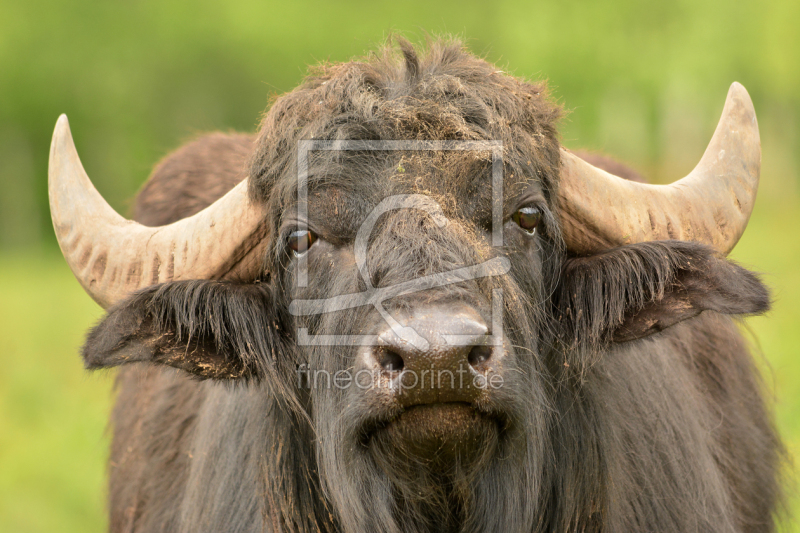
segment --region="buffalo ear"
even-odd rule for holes
[[[677,270],[673,280],[661,298],[648,301],[640,306],[634,306],[626,311],[622,324],[614,331],[613,338],[614,342],[623,342],[640,338],[659,332],[682,321],[695,316],[706,310],[710,310],[729,315],[743,315],[761,313],[769,309],[770,301],[768,290],[754,274],[735,264],[719,258],[711,258],[698,268],[688,265]]]
[[[610,342],[624,342],[647,337],[708,310],[730,315],[756,314],[768,310],[770,303],[769,292],[756,275],[720,256],[704,245],[680,241],[660,241],[625,246],[593,256],[568,259],[564,265],[557,304],[564,322],[562,330],[571,342],[599,344]]]
[[[276,315],[267,286],[262,284],[209,281],[178,281],[152,287],[138,292],[111,308],[104,319],[90,331],[82,350],[86,366],[91,369],[111,367],[132,362],[147,362],[179,368],[202,378],[231,379],[260,376],[270,372],[272,360],[280,342]]]

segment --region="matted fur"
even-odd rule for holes
[[[143,290],[113,308],[90,334],[83,353],[90,368],[136,363],[120,369],[110,468],[111,531],[563,532],[769,532],[779,497],[778,472],[782,454],[750,355],[729,315],[760,313],[769,307],[768,293],[756,276],[697,244],[669,241],[626,246],[589,257],[571,258],[561,243],[555,200],[559,168],[558,107],[548,99],[544,84],[523,82],[468,54],[458,42],[435,41],[424,54],[405,42],[363,60],[321,67],[296,90],[278,99],[265,117],[251,152],[249,138],[226,136],[200,140],[167,159],[154,174],[137,204],[137,218],[153,225],[167,223],[209,203],[236,183],[247,158],[253,197],[271,206],[271,245],[262,280],[176,282]],[[403,192],[428,193],[453,223],[440,229],[417,211],[392,212],[375,227],[367,254],[372,284],[385,286],[504,255],[512,264],[509,275],[450,286],[390,302],[393,309],[458,300],[484,312],[493,288],[502,288],[508,370],[503,388],[483,397],[474,408],[496,424],[472,450],[421,458],[385,431],[403,409],[379,393],[302,386],[294,370],[302,365],[332,371],[357,368],[351,347],[297,347],[293,334],[298,324],[323,332],[354,333],[377,327],[375,313],[361,309],[306,318],[287,314],[290,299],[340,294],[364,289],[348,251],[359,222],[382,197]],[[545,219],[533,238],[509,226],[503,248],[491,248],[487,238],[488,165],[485,154],[317,153],[310,160],[309,213],[323,248],[309,256],[310,287],[294,289],[294,267],[283,236],[295,216],[297,141],[309,139],[486,139],[503,141],[506,210],[531,191],[541,194]],[[166,194],[192,201],[165,202]]]

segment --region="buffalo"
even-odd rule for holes
[[[255,135],[214,133],[196,139],[162,160],[136,199],[134,222],[117,215],[94,189],[78,158],[65,116],[57,122],[50,155],[49,186],[53,224],[64,256],[83,287],[108,313],[89,333],[82,352],[87,369],[119,368],[109,469],[110,531],[121,532],[269,531],[274,532],[767,532],[775,529],[783,452],[751,353],[737,328],[736,317],[766,312],[770,293],[755,274],[726,259],[747,225],[760,177],[760,140],[752,102],[742,85],[732,84],[719,124],[701,161],[688,176],[668,186],[640,182],[602,157],[579,157],[560,145],[557,127],[563,112],[543,84],[512,77],[450,39],[433,40],[423,48],[400,39],[362,60],[318,66],[297,89],[275,99]]]

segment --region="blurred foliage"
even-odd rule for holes
[[[630,163],[659,182],[685,174],[699,158],[715,126],[730,82],[741,81],[753,97],[761,126],[764,160],[760,197],[749,229],[733,257],[764,273],[778,298],[772,314],[749,322],[767,360],[765,381],[776,391],[778,422],[793,450],[800,445],[800,366],[798,355],[800,311],[798,181],[800,83],[800,1],[681,0],[668,2],[550,0],[365,2],[167,1],[0,1],[0,362],[0,531],[99,531],[103,525],[103,465],[107,444],[101,437],[109,404],[110,377],[84,375],[76,353],[83,332],[101,313],[83,293],[58,255],[50,224],[46,190],[47,153],[57,115],[67,112],[82,159],[97,188],[123,214],[155,162],[186,139],[209,129],[252,131],[273,96],[289,90],[301,80],[309,63],[346,60],[376,48],[393,31],[419,42],[430,34],[453,33],[463,36],[471,50],[517,76],[549,79],[555,95],[571,112],[561,128],[565,145],[602,150]]]
[[[12,533],[39,532],[100,532],[105,524],[105,460],[108,455],[108,440],[103,436],[110,409],[112,377],[110,373],[86,373],[76,353],[87,327],[101,316],[102,310],[87,298],[55,250],[47,254],[16,253],[0,256],[0,320],[2,324],[0,388],[0,531]]]
[[[400,31],[413,40],[423,40],[426,32],[462,34],[473,51],[520,76],[549,79],[559,99],[573,112],[563,129],[566,144],[603,148],[647,170],[656,169],[675,153],[688,164],[701,151],[718,115],[729,83],[738,79],[751,92],[761,119],[791,121],[791,147],[795,153],[800,146],[794,122],[800,109],[800,3],[795,1],[703,1],[644,2],[631,0],[604,2],[552,1],[547,3],[516,0],[491,2],[438,1],[375,2],[153,1],[106,2],[35,0],[0,0],[0,221],[0,247],[52,241],[46,197],[46,164],[50,134],[59,113],[69,114],[77,145],[90,175],[112,205],[123,211],[156,160],[196,132],[214,129],[253,130],[273,94],[288,91],[300,81],[309,63],[346,60],[374,48],[392,31]]]

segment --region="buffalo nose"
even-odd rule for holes
[[[472,402],[486,383],[486,375],[496,358],[496,347],[492,346],[489,328],[475,309],[467,306],[440,307],[417,309],[399,318],[397,323],[385,327],[378,335],[379,345],[372,348],[372,355],[374,362],[393,384],[402,405],[406,406],[437,403],[458,402]]]

